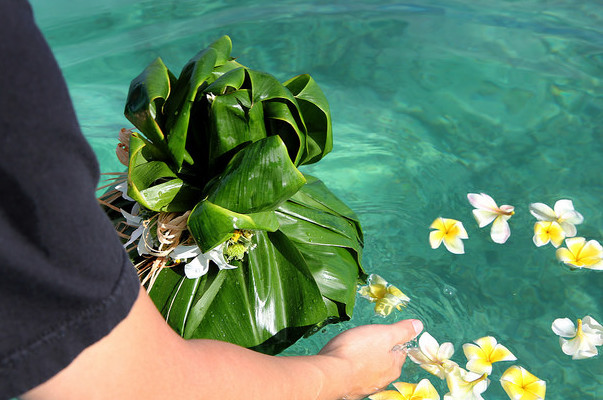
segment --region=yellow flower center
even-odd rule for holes
[[[578,318],[577,323],[576,337],[581,338],[583,337],[584,333],[583,334],[582,324],[582,320]]]

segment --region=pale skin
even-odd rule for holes
[[[167,325],[144,290],[141,291],[129,315],[107,336],[84,351],[68,366],[48,381],[21,396],[22,400],[119,399],[184,399],[225,400],[229,399],[264,400],[274,399],[311,400],[360,399],[385,387],[400,376],[402,366],[406,358],[406,351],[399,346],[416,337],[423,327],[419,320],[406,320],[388,325],[367,325],[351,329],[335,337],[315,356],[280,357],[264,355],[232,344],[211,340],[184,340]]]

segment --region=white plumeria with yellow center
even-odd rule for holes
[[[416,384],[401,382],[392,383],[396,390],[386,390],[367,396],[372,400],[439,400],[440,397],[435,388],[428,379],[423,379]]]
[[[470,371],[466,371],[455,364],[446,368],[446,381],[448,386],[449,392],[444,396],[444,400],[483,400],[482,393],[487,389],[490,382],[486,374],[477,374]]]
[[[557,249],[556,254],[558,260],[568,265],[578,268],[586,268],[596,270],[603,270],[603,248],[599,242],[595,240],[586,241],[586,239],[582,237],[574,237],[572,238],[567,238],[565,241],[567,248],[561,248]]]
[[[431,224],[430,228],[435,230],[430,232],[429,239],[432,249],[438,248],[442,242],[443,242],[448,251],[455,254],[464,254],[464,246],[461,239],[467,239],[468,237],[467,233],[463,225],[460,221],[446,218],[438,217]]]
[[[442,379],[446,379],[446,370],[457,365],[455,362],[450,360],[450,358],[453,354],[455,350],[451,342],[446,342],[441,345],[427,332],[424,332],[420,337],[418,341],[418,348],[410,348],[408,351],[408,355],[410,359],[428,372]]]
[[[567,199],[563,199],[556,202],[553,209],[543,203],[531,203],[529,207],[531,213],[537,220],[542,221],[556,222],[561,227],[565,237],[572,237],[576,236],[577,232],[575,225],[582,223],[584,219],[582,215],[574,209],[573,202]]]
[[[507,241],[511,234],[509,225],[507,221],[514,215],[514,207],[509,205],[503,205],[499,207],[492,197],[484,193],[469,193],[467,197],[471,205],[476,208],[472,212],[480,228],[484,227],[492,223],[490,235],[492,239],[495,243],[503,244]]]
[[[560,246],[565,238],[565,234],[561,226],[558,222],[554,221],[537,221],[534,226],[534,232],[533,241],[536,246],[540,247],[545,245],[550,242],[556,248]]]
[[[376,274],[371,274],[368,279],[367,285],[361,287],[358,293],[364,298],[375,303],[375,312],[379,315],[384,317],[390,314],[393,310],[395,308],[399,310],[410,302],[410,298],[397,288],[395,286],[388,284],[388,282],[380,276]]]
[[[552,325],[552,329],[554,333],[560,336],[560,344],[563,352],[568,355],[572,356],[572,359],[581,359],[593,357],[598,354],[597,346],[603,345],[603,327],[595,320],[591,316],[586,316],[582,319],[577,319],[577,328],[569,318],[560,318],[555,320]]]
[[[511,366],[502,374],[500,381],[501,385],[509,397],[513,400],[545,400],[546,382],[538,378],[520,366]]]
[[[463,345],[463,350],[468,360],[466,367],[469,371],[479,374],[486,374],[490,375],[492,371],[492,363],[502,361],[513,361],[517,359],[506,347],[498,343],[494,337],[490,336],[486,336],[474,341],[475,344],[469,343]]]

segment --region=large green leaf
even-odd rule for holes
[[[257,346],[269,339],[279,332],[290,327],[308,327],[323,321],[327,316],[326,309],[319,290],[301,255],[288,239],[281,233],[257,232],[253,239],[257,247],[249,253],[246,265],[232,270],[225,270],[218,273],[225,276],[218,290],[213,291],[208,295],[198,294],[190,311],[184,333],[184,338],[216,338],[248,347]],[[203,322],[207,315],[212,316],[211,323]],[[289,344],[300,336],[286,339]]]
[[[279,136],[273,136],[256,141],[238,152],[232,159],[223,173],[211,182],[205,190],[211,202],[238,213],[255,213],[274,209],[300,189],[305,184],[305,179],[290,160],[285,146]]]
[[[291,108],[295,108],[295,105],[286,102],[274,101],[264,103],[264,111],[266,118],[267,129],[271,135],[277,135],[282,139],[286,146],[290,157],[296,166],[300,164],[305,153],[306,141],[306,134],[299,129],[297,116],[299,111],[291,112]]]
[[[330,113],[330,109],[326,97],[316,82],[309,75],[305,74],[293,78],[283,84],[288,88],[296,98],[306,126],[307,134],[304,158],[301,160],[300,164],[307,164],[314,163],[318,161],[332,150],[332,129]]]
[[[253,105],[251,104],[250,93],[247,89],[243,89],[230,93],[218,96],[212,101],[209,118],[211,123],[209,132],[207,132],[209,147],[209,160],[210,168],[216,168],[215,162],[221,157],[230,152],[239,148],[242,144],[259,140],[266,137],[266,133],[263,115],[262,103]]]
[[[304,257],[324,297],[330,301],[336,303],[341,311],[339,317],[345,319],[351,317],[355,298],[355,291],[358,275],[364,273],[361,266],[362,248],[362,233],[356,217],[350,209],[330,192],[322,182],[312,176],[307,176],[308,183],[289,200],[280,207],[276,213],[279,220],[280,230],[293,242]]]
[[[343,216],[349,220],[354,222],[358,235],[358,239],[362,244],[363,240],[362,231],[359,220],[355,213],[333,193],[328,189],[324,183],[317,178],[305,173],[306,183],[301,191],[299,191],[290,198],[292,202]]]
[[[166,127],[169,131],[168,136],[168,143],[169,149],[177,168],[180,169],[185,158],[186,149],[185,148],[191,109],[199,88],[206,82],[216,64],[218,53],[214,48],[210,47],[200,52],[187,63],[182,70],[172,94],[166,104],[166,112],[167,116]]]
[[[278,228],[278,222],[275,213],[271,211],[256,213],[244,214],[236,213],[232,211],[214,204],[207,200],[203,200],[194,208],[188,219],[188,228],[195,239],[197,244],[203,252],[207,252],[231,237],[233,232],[238,229],[249,230],[254,230],[276,231]]]
[[[152,151],[146,151],[148,146],[138,135],[133,134],[130,139],[130,156],[128,172],[128,195],[147,209],[155,211],[166,211],[183,212],[191,209],[197,202],[201,193],[200,189],[190,186],[181,180],[164,161],[151,161]]]
[[[165,147],[163,127],[163,123],[160,119],[163,113],[163,106],[170,93],[173,76],[159,57],[138,76],[132,80],[128,94],[124,113],[127,119],[149,139],[154,145],[164,149]]]

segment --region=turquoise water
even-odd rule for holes
[[[359,297],[352,321],[329,327],[287,350],[285,354],[315,354],[334,334],[353,326],[419,317],[437,341],[452,341],[456,351],[452,359],[465,366],[461,345],[487,335],[494,336],[517,356],[518,362],[495,364],[486,399],[508,399],[497,381],[507,367],[517,363],[547,382],[548,399],[603,399],[602,357],[575,361],[561,352],[557,337],[549,328],[555,318],[577,319],[589,315],[603,323],[601,271],[572,271],[556,261],[552,246],[536,248],[532,242],[533,217],[528,213],[529,202],[542,202],[552,206],[557,199],[569,198],[586,219],[577,234],[603,242],[603,5],[595,1],[506,1],[436,0],[407,3],[388,1],[264,1],[215,1],[209,5],[190,0],[136,1],[34,0],[37,18],[63,69],[84,132],[98,155],[103,171],[121,170],[113,154],[119,129],[129,125],[122,114],[129,81],[157,56],[176,71],[196,52],[223,34],[231,35],[234,45],[233,54],[249,67],[270,72],[283,80],[300,73],[310,73],[325,91],[331,106],[335,139],[334,152],[306,171],[319,177],[358,213],[366,234],[364,265],[368,272],[380,274],[413,299],[408,308],[385,319],[374,316],[372,305]],[[488,192],[498,203],[515,205],[510,239],[503,246],[490,241],[488,228],[478,229],[465,196],[470,192]],[[438,216],[462,220],[469,234],[464,255],[452,255],[442,247],[433,251],[428,244],[429,225]],[[446,385],[408,360],[400,380],[412,382],[428,377],[443,397]]]

